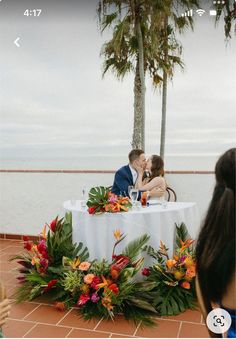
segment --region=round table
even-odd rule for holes
[[[73,242],[77,243],[81,242],[88,247],[90,255],[90,260],[96,259],[100,260],[104,258],[111,260],[113,246],[115,241],[113,231],[119,229],[127,236],[116,248],[116,254],[120,254],[128,242],[146,233],[151,236],[148,244],[158,250],[159,247],[161,239],[169,249],[169,254],[172,255],[175,243],[175,234],[176,232],[175,223],[179,224],[184,222],[192,239],[196,239],[199,229],[200,224],[198,210],[196,203],[188,202],[168,202],[165,208],[161,205],[153,205],[137,210],[129,210],[128,212],[110,213],[105,213],[97,215],[91,215],[87,212],[87,208],[81,208],[81,203],[78,199],[77,202],[65,201],[62,206],[68,211],[72,212]]]

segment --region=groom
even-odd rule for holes
[[[129,164],[120,168],[115,174],[114,182],[112,188],[112,192],[118,195],[128,196],[128,186],[132,185],[134,186],[138,175],[136,170],[135,169],[137,165],[143,167],[144,170],[146,166],[146,160],[145,155],[143,150],[137,149],[133,149],[129,154],[128,156],[129,160]]]

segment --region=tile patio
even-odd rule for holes
[[[34,301],[21,303],[17,305],[13,303],[9,319],[3,328],[4,336],[13,338],[17,337],[21,338],[38,337],[43,338],[48,337],[55,338],[95,338],[125,338],[135,337],[156,338],[163,337],[184,338],[196,338],[209,337],[206,327],[202,322],[202,317],[199,311],[193,311],[189,310],[184,313],[177,316],[169,317],[159,317],[155,320],[157,326],[149,328],[139,326],[142,324],[135,325],[131,322],[127,322],[121,315],[115,322],[103,320],[93,320],[88,322],[81,319],[76,309],[72,309],[62,312],[58,311],[44,298],[40,298]],[[17,264],[8,262],[9,257],[15,254],[19,254],[22,249],[22,242],[15,240],[5,240],[0,239],[0,278],[5,284],[9,299],[17,286],[17,281],[16,277],[18,273],[15,269]]]

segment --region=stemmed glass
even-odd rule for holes
[[[135,207],[136,202],[138,198],[139,190],[134,188],[131,188],[129,194],[130,198],[132,202],[132,206]]]
[[[81,195],[81,207],[84,208],[86,207],[87,193],[87,189],[84,185],[82,188]]]

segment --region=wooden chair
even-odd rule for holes
[[[166,189],[167,201],[172,201],[176,202],[177,200],[177,196],[175,192],[172,188],[168,186]]]

